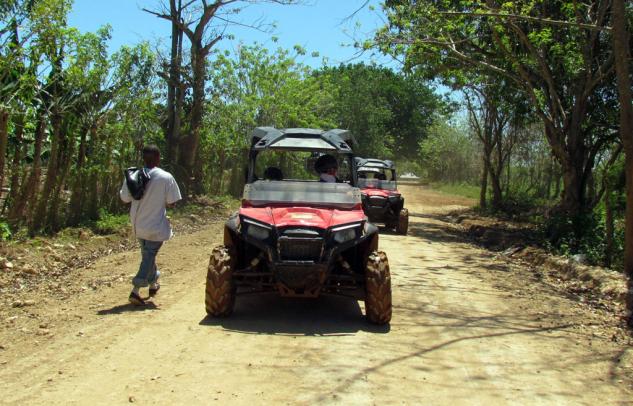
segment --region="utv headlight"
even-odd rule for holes
[[[250,220],[244,219],[243,221],[246,225],[246,235],[255,239],[262,240],[269,239],[271,232],[271,228]]]
[[[339,243],[337,244],[342,244],[355,239],[360,229],[361,224],[353,224],[349,225],[338,227],[332,229],[334,242]]]

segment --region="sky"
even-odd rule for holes
[[[367,6],[348,18],[364,4],[366,0],[304,0],[305,5],[286,6],[271,4],[262,4],[250,5],[233,18],[241,24],[250,25],[262,22],[277,24],[272,33],[264,33],[254,29],[235,26],[230,27],[227,32],[234,35],[235,40],[224,40],[217,44],[219,49],[234,49],[240,42],[251,44],[256,41],[269,48],[283,47],[289,49],[298,44],[307,50],[306,56],[300,57],[299,61],[314,67],[321,66],[324,57],[329,65],[336,65],[340,63],[369,62],[374,61],[379,64],[388,65],[397,69],[397,63],[388,57],[370,52],[359,55],[358,50],[351,46],[355,39],[362,39],[370,37],[372,32],[384,24],[384,20],[378,0],[370,0],[370,5],[376,6],[373,11]],[[141,8],[156,9],[160,8],[161,0],[75,0],[72,12],[69,17],[69,24],[84,32],[93,31],[108,23],[112,28],[112,37],[109,50],[114,51],[124,45],[133,45],[145,40],[156,46],[168,49],[170,32],[170,23],[144,12]],[[319,53],[318,58],[310,55],[315,51]],[[273,43],[273,37],[278,37],[277,43]]]

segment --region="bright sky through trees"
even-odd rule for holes
[[[294,6],[266,5],[262,4],[249,6],[235,20],[246,25],[257,22],[276,23],[276,27],[272,34],[236,26],[231,28],[229,32],[235,35],[235,41],[223,41],[218,44],[219,48],[231,48],[241,41],[247,44],[257,41],[268,47],[276,48],[272,38],[278,37],[278,46],[289,49],[296,45],[304,47],[307,53],[303,62],[314,67],[320,66],[323,58],[327,58],[328,64],[333,65],[348,62],[368,62],[374,60],[382,64],[394,64],[389,58],[367,52],[358,58],[358,52],[352,45],[355,39],[361,40],[372,37],[371,33],[382,24],[381,11],[377,0],[369,2],[375,6],[374,12],[367,6],[348,18],[364,4],[365,0],[307,0],[304,5]],[[156,8],[160,4],[160,0],[111,0],[107,1],[85,0],[75,0],[69,23],[84,32],[93,31],[106,24],[110,24],[113,30],[110,48],[115,51],[122,45],[131,45],[147,39],[153,43],[168,44],[170,29],[169,23],[143,12],[141,8]],[[313,52],[319,52],[318,58],[311,56]]]

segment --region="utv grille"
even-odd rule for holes
[[[384,207],[387,203],[387,199],[383,197],[375,196],[373,196],[369,198],[369,205],[373,207]]]
[[[278,239],[279,245],[279,256],[282,261],[311,261],[318,262],[321,257],[323,246],[323,238],[292,238],[283,236]]]

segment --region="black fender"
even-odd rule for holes
[[[234,212],[225,223],[224,232],[224,245],[230,248],[234,248],[238,245],[239,237],[239,217],[237,212]]]

